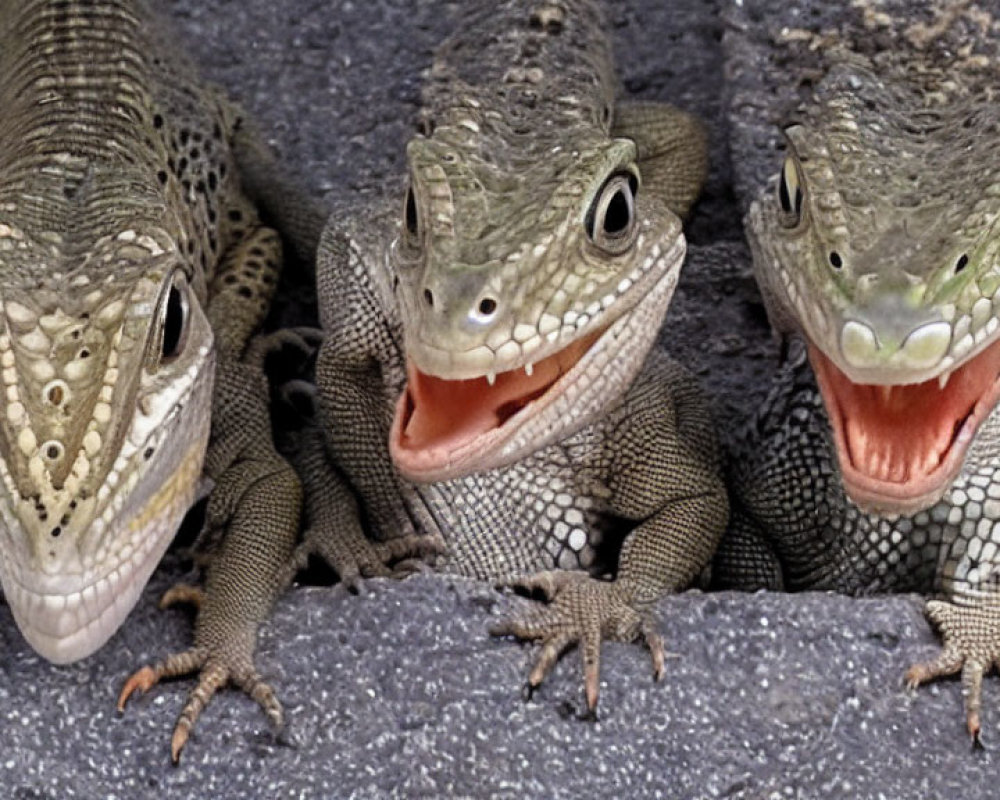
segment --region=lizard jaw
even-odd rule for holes
[[[158,484],[146,503],[131,517],[118,520],[114,523],[127,529],[132,546],[124,551],[118,562],[100,571],[90,569],[74,574],[63,572],[50,573],[19,563],[4,550],[0,559],[0,582],[18,627],[30,645],[43,657],[56,664],[65,664],[87,657],[103,645],[118,629],[137,601],[148,580],[170,543],[183,517],[195,498],[207,437],[207,424],[202,431],[196,425],[194,439],[168,478]],[[4,519],[9,525],[15,520]]]
[[[809,343],[809,355],[832,428],[844,488],[850,499],[864,511],[911,515],[936,503],[957,477],[976,432],[1000,400],[1000,343],[994,344],[953,370],[944,381],[938,377],[919,383],[887,385],[856,384],[813,344]]]
[[[449,380],[428,375],[407,363],[408,381],[397,402],[389,440],[390,456],[403,477],[420,483],[447,480],[486,470],[504,467],[545,445],[569,435],[588,423],[597,412],[606,410],[632,383],[657,335],[677,282],[679,270],[667,267],[651,286],[636,287],[636,303],[604,327],[589,333],[549,357],[535,363],[529,377],[522,367],[496,374],[493,387],[486,376],[464,380]],[[685,248],[683,238],[669,263],[677,268],[683,260]],[[435,416],[420,418],[421,405]],[[442,397],[450,397],[446,404],[434,405]],[[598,393],[586,390],[600,385]]]

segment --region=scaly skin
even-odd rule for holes
[[[697,195],[706,165],[699,125],[676,109],[653,105],[615,105],[610,55],[599,7],[583,0],[551,4],[509,1],[478,5],[438,52],[425,93],[420,135],[408,144],[409,185],[356,217],[334,215],[320,245],[318,292],[326,338],[318,357],[319,414],[325,436],[301,459],[310,523],[303,552],[318,551],[350,575],[385,571],[380,558],[444,547],[439,564],[449,571],[545,592],[549,601],[497,626],[493,632],[544,641],[529,683],[536,687],[564,649],[579,641],[584,662],[587,704],[596,707],[600,642],[605,638],[647,641],[657,675],[662,671],[662,645],[648,618],[654,601],[687,585],[708,560],[728,516],[713,427],[692,377],[651,347],[675,285],[685,249],[680,220]]]
[[[0,580],[16,621],[29,642],[45,657],[59,664],[86,657],[110,638],[130,610],[194,498],[203,474],[217,486],[209,504],[209,525],[228,534],[216,537],[189,670],[205,669],[175,736],[175,759],[200,706],[228,678],[249,689],[254,677],[252,658],[257,626],[267,613],[295,538],[300,490],[294,474],[271,448],[266,386],[256,359],[245,356],[246,343],[265,315],[282,258],[278,234],[262,225],[241,187],[236,149],[245,134],[238,111],[213,91],[197,85],[193,71],[140,5],[122,0],[90,3],[13,0],[0,3],[0,348],[6,401],[0,421]],[[271,718],[280,719],[280,707],[272,697],[262,698]],[[263,516],[253,510],[260,496],[272,500]]]
[[[1000,390],[1000,171],[993,158],[1000,116],[995,104],[997,27],[989,14],[967,1],[920,4],[861,5],[815,23],[817,32],[788,28],[796,8],[763,13],[768,32],[748,32],[772,50],[763,81],[777,77],[804,96],[784,130],[788,150],[779,176],[751,206],[745,220],[759,284],[776,331],[795,338],[774,388],[733,468],[738,500],[732,535],[720,551],[716,572],[720,582],[744,587],[781,584],[793,588],[830,588],[854,592],[913,590],[941,593],[950,601],[930,603],[928,614],[945,635],[945,655],[906,673],[910,685],[964,668],[969,732],[978,738],[980,681],[1000,648],[1000,607],[996,571],[1000,563],[1000,414],[996,411]],[[752,108],[747,95],[739,95],[742,108]]]

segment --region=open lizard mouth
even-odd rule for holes
[[[598,330],[572,342],[552,355],[533,364],[529,371],[522,367],[497,373],[492,381],[485,376],[470,379],[450,380],[423,373],[410,362],[407,367],[407,385],[397,404],[390,445],[393,460],[405,475],[419,480],[440,480],[459,471],[456,467],[471,457],[496,448],[521,417],[529,415],[535,406],[546,403],[549,395],[558,395],[560,386],[605,330]]]
[[[914,513],[936,503],[957,476],[975,432],[1000,400],[1000,341],[942,377],[915,384],[879,385],[854,383],[828,357],[810,343],[809,354],[834,434],[845,489],[852,500],[865,510],[905,514]]]

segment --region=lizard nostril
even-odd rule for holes
[[[434,304],[434,297],[433,292],[429,289],[425,289],[423,295],[425,301],[429,307],[433,308]]]

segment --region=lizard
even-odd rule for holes
[[[406,186],[388,185],[363,211],[334,212],[320,242],[316,280],[323,336],[315,366],[316,421],[297,461],[306,497],[307,526],[298,559],[317,552],[348,581],[389,572],[388,563],[405,555],[433,555],[438,569],[542,596],[492,626],[492,634],[542,642],[526,688],[537,689],[565,649],[580,645],[588,716],[597,712],[601,640],[645,641],[658,679],[663,672],[664,649],[649,615],[656,600],[688,585],[708,561],[726,522],[728,508],[715,429],[695,378],[652,345],[665,315],[686,251],[681,219],[694,203],[706,170],[706,145],[697,119],[667,104],[619,102],[602,8],[591,0],[506,0],[470,5],[453,35],[438,48],[424,86],[417,135],[408,142]]]
[[[241,171],[261,189],[278,167],[266,158],[241,110],[211,86],[203,85],[148,7],[128,0],[3,0],[0,7],[0,352],[5,399],[0,420],[0,583],[17,625],[32,648],[57,665],[88,657],[113,635],[133,606],[205,480],[214,485],[207,506],[203,557],[208,560],[205,588],[175,586],[163,602],[191,601],[199,606],[193,647],[133,674],[119,700],[166,677],[201,673],[173,731],[172,754],[176,762],[201,709],[229,681],[250,694],[279,726],[282,706],[252,664],[257,628],[270,609],[297,536],[302,490],[294,471],[271,446],[267,385],[251,337],[264,319],[283,261],[282,241],[241,186]]]
[[[749,205],[744,222],[764,303],[786,352],[766,401],[733,449],[733,521],[714,562],[715,583],[738,588],[830,589],[855,594],[904,590],[930,595],[925,613],[944,638],[938,655],[905,670],[908,688],[961,671],[967,730],[975,746],[980,742],[982,677],[1000,657],[1000,595],[997,584],[1000,536],[1000,361],[1000,264],[1000,176],[991,149],[1000,127],[995,101],[1000,26],[985,6],[968,2],[855,2],[850,8],[771,2],[735,9],[727,41],[737,151],[738,191]]]

